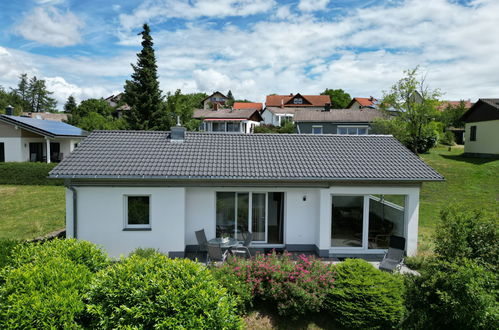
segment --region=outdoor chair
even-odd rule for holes
[[[237,257],[243,257],[247,259],[251,258],[251,253],[248,247],[244,246],[237,246],[229,248],[229,252],[230,254]]]
[[[202,252],[204,256],[208,251],[208,243],[204,229],[201,230],[195,232],[195,233],[198,244],[197,253]]]
[[[394,236],[390,236],[390,242],[388,250],[380,264],[378,269],[390,272],[392,272],[403,262],[405,249],[405,241],[406,241],[404,237]]]
[[[219,262],[224,262],[229,254],[229,249],[222,253],[222,249],[220,245],[216,244],[209,244],[207,245],[208,257],[208,261],[214,262],[221,261]]]

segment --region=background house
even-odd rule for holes
[[[226,104],[228,100],[227,96],[217,91],[212,94],[201,101],[203,106],[203,109],[211,109],[209,108],[217,109],[225,107]]]
[[[368,98],[356,97],[354,97],[350,102],[346,108],[349,109],[377,109],[378,105],[378,100],[374,98],[372,96]]]
[[[122,101],[123,93],[120,93],[116,95],[112,95],[106,98],[105,100],[109,105],[115,109],[114,113],[113,111],[113,116],[119,118],[120,118],[127,112],[131,110],[131,107],[127,104]]]
[[[294,115],[294,121],[297,133],[304,134],[350,134],[359,135],[368,134],[371,127],[371,123],[377,118],[385,118],[386,116],[379,110],[373,109],[369,110],[363,109],[333,109],[328,111],[323,111],[297,110]]]
[[[248,108],[250,109],[237,109],[239,110],[222,108],[220,109],[198,109],[194,111],[193,118],[195,119],[202,120],[202,124],[200,127],[201,131],[212,132],[244,133],[252,133],[255,126],[259,126],[262,119],[260,112],[256,109]]]
[[[154,248],[173,256],[183,256],[185,252],[196,248],[195,231],[204,229],[209,240],[226,234],[240,240],[243,232],[253,232],[253,247],[260,249],[282,248],[292,251],[316,252],[320,256],[350,256],[376,258],[385,254],[390,235],[405,236],[407,255],[415,255],[417,248],[419,193],[422,182],[443,180],[441,176],[391,136],[368,135],[222,134],[187,132],[181,127],[174,127],[172,132],[148,131],[94,131],[74,153],[50,172],[50,177],[67,179],[66,204],[66,235],[100,244],[113,257],[128,253],[139,247]]]
[[[64,113],[60,113],[42,112],[22,112],[21,116],[23,117],[27,117],[32,118],[44,120],[49,120],[61,122],[67,122],[68,118],[68,114]]]
[[[462,116],[462,120],[465,122],[465,143],[464,147],[465,155],[485,157],[495,157],[499,156],[499,99],[480,99]]]
[[[267,95],[266,99],[265,108],[262,114],[264,124],[276,126],[281,126],[286,121],[292,121],[295,111],[299,109],[314,110],[322,110],[330,108],[330,97],[327,95],[303,95],[299,94],[279,95]]]
[[[0,115],[0,161],[11,162],[58,162],[71,153],[87,134],[87,132],[77,127],[62,122],[7,115]]]

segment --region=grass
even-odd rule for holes
[[[53,231],[63,228],[65,224],[65,188],[61,186],[39,186],[17,185],[0,185],[0,239],[29,239],[45,235]]]
[[[438,182],[424,183],[421,191],[419,225],[419,254],[432,253],[431,239],[439,219],[440,210],[451,205],[459,204],[471,209],[477,209],[492,213],[495,217],[499,217],[499,160],[462,157],[463,149],[462,147],[452,147],[450,151],[445,147],[439,147],[432,149],[430,153],[421,155],[422,159],[445,177],[446,182]]]

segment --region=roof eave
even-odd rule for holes
[[[215,181],[225,180],[226,181],[257,181],[308,182],[319,181],[336,182],[353,181],[364,182],[371,181],[381,182],[385,181],[396,182],[409,182],[413,183],[422,182],[434,182],[445,181],[444,177],[438,178],[319,178],[270,178],[248,177],[241,177],[237,178],[231,177],[217,177],[195,176],[163,176],[129,175],[69,175],[49,174],[49,178],[56,179],[99,179],[106,180],[110,179],[133,180],[163,181],[166,180],[177,180],[187,181],[192,180]]]

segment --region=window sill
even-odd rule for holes
[[[123,228],[123,231],[151,231],[152,229],[151,227],[137,228],[129,227],[125,227],[127,228]]]

